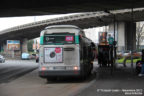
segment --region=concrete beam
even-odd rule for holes
[[[21,49],[22,53],[27,52],[28,52],[27,44],[28,40],[29,39],[25,38],[22,40]]]

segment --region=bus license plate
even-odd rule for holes
[[[63,70],[67,69],[63,66],[56,66],[58,67],[54,67],[54,69],[59,70]]]

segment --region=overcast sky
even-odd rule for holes
[[[35,21],[39,21],[47,19],[52,19],[53,18],[65,16],[70,15],[68,14],[62,14],[60,15],[51,15],[37,16],[33,16],[19,17],[14,17],[0,18],[0,31],[2,31],[2,30],[16,26],[25,24],[30,23]],[[94,28],[85,30],[86,31],[86,35],[89,39],[90,38],[95,42],[97,42],[98,38],[98,31],[100,31],[104,29],[102,28]]]
[[[8,28],[16,26],[25,24],[30,23],[36,21],[38,21],[48,19],[59,17],[64,16],[66,15],[45,15],[43,16],[33,16],[19,17],[14,17],[0,18],[0,31]]]

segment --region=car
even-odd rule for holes
[[[40,62],[39,61],[39,56],[40,55],[36,54],[36,63]]]
[[[5,61],[5,60],[4,56],[0,55],[0,63],[4,63]]]
[[[134,50],[133,53],[138,53],[136,54],[142,55],[142,51],[140,50]]]
[[[30,57],[30,59],[35,59],[36,58],[36,54],[31,54]]]
[[[32,54],[32,56],[36,57],[36,54]]]
[[[117,51],[117,55],[121,55],[122,53],[122,51]]]
[[[28,53],[22,53],[21,59],[24,60],[29,60],[30,58],[30,54]]]
[[[121,54],[125,57],[130,55],[130,51],[128,50],[126,50]]]

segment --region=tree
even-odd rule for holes
[[[29,52],[33,52],[34,50],[33,51],[33,46],[34,40],[29,40],[28,43],[28,50]]]
[[[144,32],[143,27],[144,29],[144,24],[141,24],[139,22],[136,28],[136,37],[137,49],[139,49],[140,45],[144,39]]]

